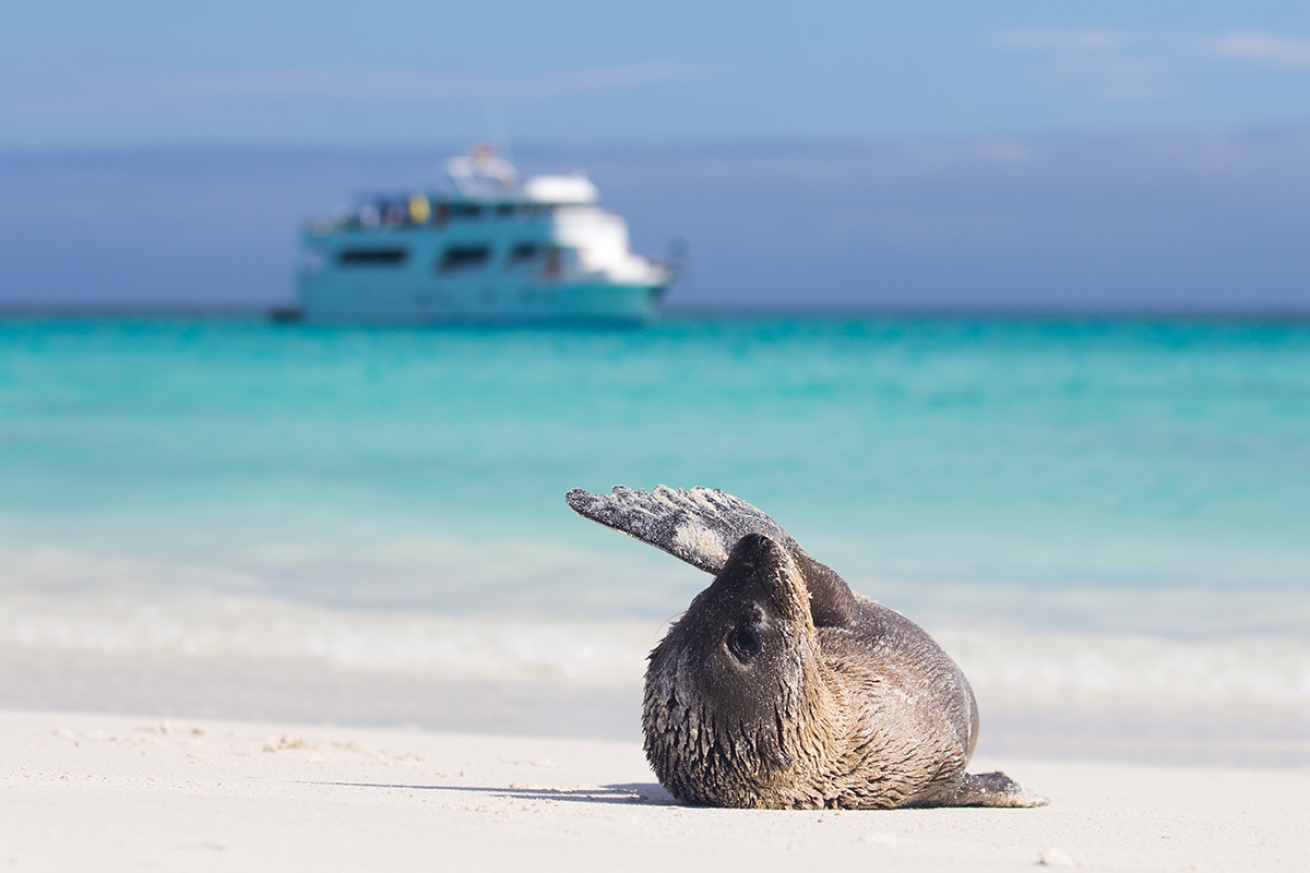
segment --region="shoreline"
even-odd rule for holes
[[[1290,771],[1057,762],[989,754],[976,757],[972,770],[1002,769],[1053,801],[1037,810],[935,809],[930,810],[785,812],[689,808],[678,805],[654,781],[637,742],[465,734],[412,730],[205,719],[182,722],[114,714],[0,709],[4,836],[0,859],[14,870],[124,870],[152,866],[181,870],[324,870],[457,868],[546,870],[608,868],[667,871],[671,866],[730,864],[765,870],[793,869],[798,863],[873,864],[896,870],[1011,870],[1039,865],[1122,870],[1310,870],[1310,847],[1300,835],[1310,769]]]
[[[641,677],[603,681],[554,675],[498,677],[420,669],[368,669],[293,657],[238,658],[90,651],[0,645],[0,710],[115,713],[156,720],[200,718],[350,727],[364,730],[409,727],[436,732],[534,736],[579,740],[641,742]],[[1310,770],[1310,707],[1299,701],[1282,703],[1225,697],[1214,700],[1021,694],[975,684],[981,717],[979,754],[1036,760],[1162,766],[1191,766]]]

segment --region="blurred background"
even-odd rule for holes
[[[17,2],[7,4],[0,49],[0,705],[428,725],[434,728],[635,737],[643,656],[707,578],[659,553],[572,516],[561,498],[570,487],[718,486],[760,506],[861,591],[907,613],[939,638],[975,682],[984,713],[982,751],[1252,764],[1310,756],[1310,109],[1310,7],[1288,1],[918,4],[579,3]],[[585,170],[647,256],[685,249],[685,270],[660,323],[645,330],[316,328],[272,323],[264,313],[293,304],[299,228],[362,191],[436,185],[450,156],[491,141],[526,174]]]
[[[835,1],[801,8],[739,3],[622,5],[593,2],[451,4],[388,2],[366,9],[347,3],[104,4],[18,1],[0,39],[0,306],[117,305],[259,307],[290,303],[297,226],[367,188],[427,185],[443,178],[445,158],[485,139],[507,147],[525,172],[582,168],[598,183],[608,207],[630,218],[636,250],[662,254],[675,239],[688,243],[695,268],[668,301],[674,309],[856,309],[1300,312],[1307,308],[1305,232],[1310,216],[1310,13],[1292,1],[1107,3],[1093,9],[1014,1],[974,8],[961,2],[928,2],[901,9]]]

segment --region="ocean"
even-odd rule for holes
[[[1152,319],[675,316],[649,329],[540,328],[326,329],[239,318],[9,318],[0,322],[0,705],[415,722],[439,727],[634,734],[644,655],[710,577],[659,551],[573,515],[562,498],[570,488],[713,486],[760,506],[858,590],[906,614],[932,632],[969,674],[986,715],[990,703],[1017,746],[1040,709],[1056,734],[1088,712],[1246,713],[1195,739],[1193,753],[1222,734],[1254,748],[1310,751],[1310,496],[1310,323]],[[587,721],[541,714],[544,699],[569,700]]]

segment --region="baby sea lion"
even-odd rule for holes
[[[643,721],[646,754],[662,785],[683,803],[744,808],[854,809],[943,806],[1033,807],[1048,803],[1001,773],[967,774],[965,768],[977,743],[978,719],[973,692],[959,668],[922,629],[895,611],[854,593],[834,571],[812,559],[776,522],[746,502],[711,489],[635,491],[618,485],[609,496],[573,489],[566,500],[577,513],[652,544],[715,576],[652,652],[646,676]]]

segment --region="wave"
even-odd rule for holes
[[[114,654],[118,658],[173,656],[198,662],[288,660],[391,673],[418,673],[491,680],[547,678],[589,683],[639,684],[646,655],[667,627],[667,622],[620,619],[569,620],[480,613],[462,615],[425,611],[378,611],[315,606],[273,598],[193,591],[152,598],[105,594],[54,596],[25,593],[0,596],[0,647],[36,654],[47,651]],[[1054,699],[1091,702],[1242,703],[1310,705],[1310,642],[1291,636],[1228,636],[1185,638],[1140,634],[1018,630],[959,631],[937,631],[938,642],[962,665],[980,698]]]

